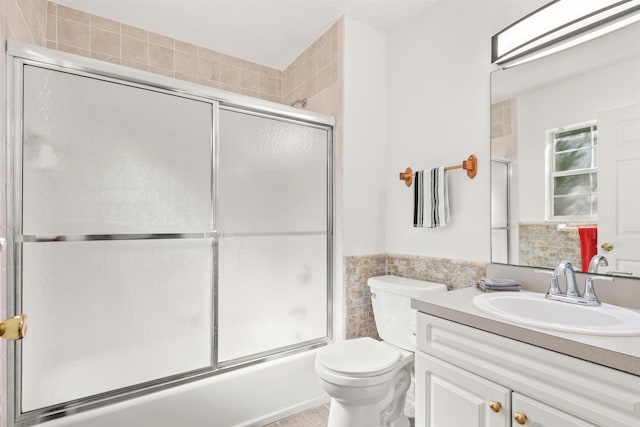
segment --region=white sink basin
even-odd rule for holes
[[[545,294],[524,292],[483,293],[473,298],[473,304],[480,310],[486,313],[514,323],[551,330],[581,334],[608,336],[640,336],[640,313],[629,309],[607,304],[595,307],[590,307],[545,299]]]

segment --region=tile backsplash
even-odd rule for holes
[[[569,261],[578,269],[581,267],[581,249],[579,236],[577,230],[558,230],[558,223],[519,223],[519,238],[518,242],[519,254],[519,264],[529,266],[538,266],[542,267],[553,268],[560,262],[564,260]]]
[[[405,255],[384,254],[362,256],[345,256],[343,262],[344,284],[345,338],[370,337],[379,338],[376,327],[371,304],[370,291],[367,282],[368,278],[383,275],[395,275],[420,280],[430,281],[445,284],[449,290],[471,286],[486,274],[484,263]]]

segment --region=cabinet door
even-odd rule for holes
[[[507,427],[511,425],[510,396],[511,390],[439,360],[423,354],[416,354],[416,427],[439,427],[462,426],[493,427],[503,426]]]
[[[595,427],[596,425],[582,420],[567,413],[518,393],[514,392],[512,395],[512,402],[514,418],[513,427],[521,425],[541,427],[553,427],[557,426],[568,427]],[[525,418],[520,417],[520,422],[515,418],[516,414],[524,415]]]

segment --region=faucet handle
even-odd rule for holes
[[[587,277],[585,284],[585,289],[583,297],[588,303],[588,305],[600,305],[601,303],[598,298],[595,292],[592,281],[614,282],[615,279],[612,277],[596,276],[598,277]]]
[[[534,270],[535,273],[551,275],[550,281],[550,285],[546,295],[561,295],[562,293],[559,287],[558,278],[555,270]]]

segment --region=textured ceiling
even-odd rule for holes
[[[437,0],[54,0],[57,3],[131,25],[277,69],[284,69],[341,16],[348,15],[385,33],[421,14]]]

